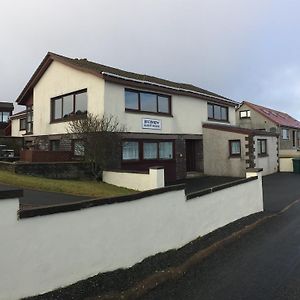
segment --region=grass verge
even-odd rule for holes
[[[103,198],[108,197],[126,195],[134,193],[135,191],[124,188],[119,187],[101,182],[97,182],[92,180],[72,180],[54,179],[50,179],[26,175],[17,174],[7,171],[0,170],[0,183],[22,188],[44,191],[62,193],[76,195],[80,196],[99,197]]]

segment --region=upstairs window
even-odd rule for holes
[[[228,107],[218,105],[210,103],[208,103],[208,118],[209,120],[222,121],[228,122]]]
[[[83,90],[64,95],[57,97],[51,99],[51,121],[67,120],[71,117],[81,116],[85,116],[87,113],[87,90]]]
[[[0,122],[4,123],[8,123],[9,118],[10,114],[9,112],[0,112]]]
[[[285,140],[289,140],[289,129],[282,129],[282,133],[281,131],[282,135],[282,139]]]
[[[241,119],[250,118],[251,117],[251,113],[250,110],[244,110],[246,111],[241,111],[239,112],[240,118]]]
[[[126,89],[125,92],[125,110],[130,111],[134,111],[147,112],[161,114],[171,114],[171,98],[170,96],[153,93],[147,92],[138,91]]]

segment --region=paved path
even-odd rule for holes
[[[28,189],[24,189],[24,193],[24,197],[20,198],[20,204],[24,206],[36,206],[52,205],[56,204],[67,203],[84,200],[89,199],[89,197],[77,196],[59,193],[58,193],[39,191]],[[16,187],[16,186],[1,184],[0,182],[0,190],[17,189],[22,189],[24,188]]]
[[[236,242],[215,253],[199,265],[190,271],[180,280],[163,285],[141,299],[144,300],[184,300],[280,300],[287,299],[292,300],[300,299],[300,204],[298,203],[284,213],[259,226],[254,230]],[[295,200],[300,198],[300,175],[292,174],[276,174],[264,178],[265,196],[265,206],[268,211],[278,211]]]

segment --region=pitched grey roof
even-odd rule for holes
[[[153,83],[156,84],[177,89],[196,92],[202,94],[219,98],[227,101],[237,103],[230,99],[215,93],[187,83],[180,83],[148,75],[131,72],[116,68],[104,65],[90,61],[86,59],[80,59],[76,58],[74,59],[63,56],[53,53],[50,54],[53,56],[62,59],[69,63],[77,66],[83,68],[91,70],[91,71],[106,75],[115,75],[120,78],[126,78],[143,82]]]
[[[203,97],[207,97],[211,99],[211,101],[226,103],[232,106],[236,106],[238,102],[217,94],[193,85],[185,83],[180,83],[144,74],[140,74],[104,65],[90,61],[86,59],[71,58],[49,52],[43,60],[25,87],[16,101],[20,104],[23,104],[24,99],[31,93],[35,84],[36,84],[53,60],[56,60],[69,66],[102,77],[106,80],[112,80],[113,76],[116,79],[130,81],[149,86],[150,85],[159,87],[165,89],[174,90],[179,93],[200,98]]]
[[[13,103],[9,102],[0,102],[0,109],[3,108],[9,109],[13,110],[14,106],[13,107]]]

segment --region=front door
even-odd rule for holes
[[[186,140],[186,168],[187,172],[194,171],[196,170],[196,140]]]

